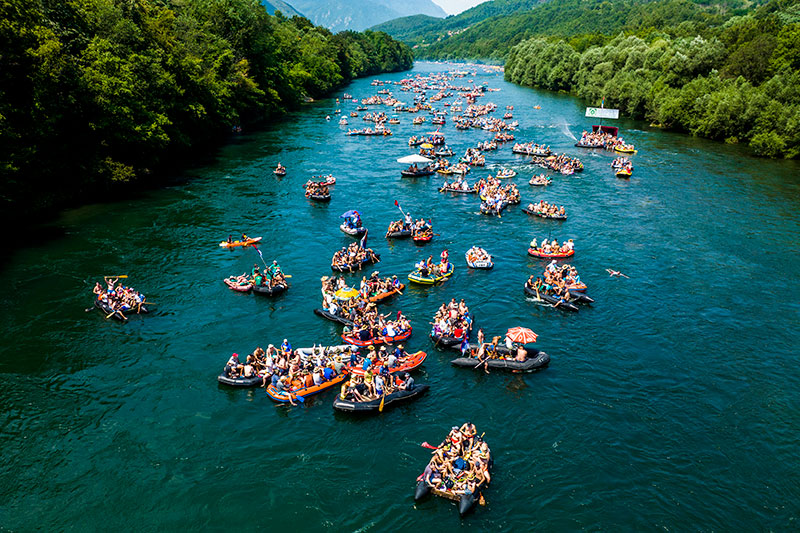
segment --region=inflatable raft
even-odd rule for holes
[[[402,170],[400,173],[402,177],[412,178],[415,177],[425,177],[433,175],[434,171],[431,169],[421,169],[416,172],[406,170]]]
[[[348,318],[341,316],[333,314],[326,310],[321,308],[316,308],[318,309],[314,309],[314,313],[322,317],[335,322],[351,327],[355,325],[353,321]]]
[[[249,292],[253,287],[253,283],[241,284],[237,281],[227,278],[222,281],[231,289],[238,292]]]
[[[341,399],[339,394],[333,402],[333,408],[339,411],[358,413],[378,413],[382,400],[385,408],[401,403],[415,400],[424,394],[429,390],[429,386],[425,384],[414,385],[413,390],[398,390],[381,398],[363,402],[358,402],[354,400]]]
[[[310,194],[306,196],[308,198],[315,201],[324,202],[328,202],[332,199],[330,193],[326,193],[328,194]]]
[[[535,216],[547,219],[560,220],[567,220],[567,214],[562,215],[558,214],[553,215],[549,215],[542,213],[536,212],[525,207],[526,208],[522,208],[522,211],[532,216]]]
[[[363,236],[366,231],[366,228],[362,226],[355,228],[346,224],[347,223],[343,223],[339,226],[341,231],[349,235],[357,237]]]
[[[304,398],[313,395],[318,394],[339,384],[346,379],[347,375],[343,372],[332,379],[324,382],[319,385],[315,385],[310,387],[304,387],[288,392],[278,392],[274,385],[270,384],[267,388],[267,395],[274,401],[281,403],[289,403],[290,399],[296,401],[298,396]]]
[[[506,201],[502,201],[494,207],[489,207],[484,201],[480,205],[480,212],[486,215],[499,216],[508,204]]]
[[[469,268],[478,269],[492,269],[494,265],[493,264],[491,255],[485,250],[481,248],[473,247],[484,253],[488,257],[485,259],[477,259],[478,256],[474,254],[472,248],[465,253],[465,257],[467,264]]]
[[[343,334],[340,337],[347,343],[356,346],[363,347],[371,345],[388,344],[405,340],[411,336],[413,328],[409,328],[409,329],[392,336],[388,335],[383,335],[367,339],[363,339],[357,338],[351,335]]]
[[[573,303],[564,301],[557,296],[540,291],[538,294],[538,300],[546,302],[557,308],[571,311],[578,312],[579,308]],[[537,298],[536,290],[529,288],[526,283],[524,287],[525,294],[534,298]]]
[[[435,276],[423,276],[419,268],[408,275],[409,280],[415,283],[426,285],[432,285],[441,282],[452,275],[454,270],[454,266],[452,263],[448,263],[448,267],[445,273]]]
[[[632,174],[632,169],[623,168],[616,171],[615,174],[617,178],[630,178]]]
[[[574,255],[574,249],[569,250],[565,252],[549,253],[542,252],[529,247],[528,251],[528,255],[539,258],[548,259],[555,259],[566,258]]]
[[[433,232],[430,230],[425,230],[427,231],[422,231],[412,234],[412,240],[417,243],[423,243],[430,242],[433,236]]]
[[[375,252],[375,259],[373,259],[372,255],[368,255],[362,259],[360,263],[353,265],[349,266],[345,266],[331,265],[331,269],[334,271],[344,273],[348,273],[352,271],[357,271],[364,266],[376,263],[380,261],[380,255]]]
[[[439,192],[445,192],[465,194],[474,194],[478,192],[477,186],[473,186],[472,188],[466,189],[443,187],[439,189]]]
[[[225,376],[224,373],[218,376],[218,382],[228,386],[242,388],[250,388],[259,386],[262,384],[263,378],[257,375],[249,378],[244,377],[232,378]]]
[[[397,365],[388,369],[390,373],[399,372],[409,372],[414,370],[423,364],[427,357],[427,353],[423,351],[419,351],[410,354]],[[365,373],[361,365],[354,367],[347,365],[348,371],[355,375],[362,375]],[[372,365],[373,372],[379,372],[382,365],[377,361]]]
[[[497,353],[503,357],[487,359],[488,368],[494,369],[518,372],[532,372],[543,368],[549,365],[550,357],[547,353],[533,348],[526,348],[529,357],[524,361],[519,361],[515,360],[508,349],[504,347],[497,347]],[[476,357],[462,357],[451,360],[451,364],[458,367],[478,369],[483,367],[483,363],[479,361]]]
[[[240,241],[238,240],[230,242],[224,241],[220,242],[218,246],[228,248],[240,247],[244,247],[252,245],[258,243],[262,240],[262,237],[258,237],[256,238],[250,238],[244,241]]]
[[[412,232],[409,228],[404,230],[396,231],[387,233],[385,237],[389,239],[396,238],[407,238],[412,236]]]
[[[253,285],[252,289],[254,293],[263,295],[268,296],[273,296],[284,292],[288,289],[288,285],[284,284],[281,284],[271,287],[268,285]]]
[[[94,306],[101,310],[106,316],[110,316],[117,320],[125,322],[127,318],[124,314],[125,311],[116,311],[111,308],[108,304],[98,299],[95,299]]]
[[[396,294],[401,293],[405,288],[405,284],[400,284],[397,288],[390,291],[377,294],[368,297],[368,301],[373,303],[377,303],[389,298]]]

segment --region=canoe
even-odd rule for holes
[[[368,297],[368,301],[373,303],[377,303],[389,298],[396,294],[400,293],[405,289],[405,285],[401,283],[398,288],[385,292],[373,295]]]
[[[409,372],[414,370],[423,364],[428,354],[422,350],[414,353],[409,354],[404,361],[397,365],[388,369],[391,373],[398,372]],[[348,365],[347,368],[349,372],[355,375],[363,375],[365,370],[360,366],[356,367],[352,367]],[[376,363],[371,367],[374,373],[379,372],[382,365]]]
[[[328,194],[312,194],[305,196],[308,198],[312,200],[323,202],[327,202],[331,200],[331,196],[329,192]]]
[[[417,172],[413,172],[405,170],[400,172],[402,177],[421,177],[430,176],[434,174],[434,170],[421,170]]]
[[[371,345],[387,344],[402,341],[407,339],[412,335],[413,328],[406,330],[394,336],[384,335],[377,337],[364,340],[356,338],[351,335],[342,334],[341,337],[346,343],[356,346],[363,347]]]
[[[555,308],[557,303],[557,308],[560,309],[578,312],[579,308],[572,302],[566,302],[554,295],[548,294],[541,291],[539,293],[539,300],[549,303]],[[532,289],[525,285],[524,290],[527,295],[537,299],[537,295],[535,289]]]
[[[352,266],[352,268],[347,266],[341,266],[331,265],[331,269],[338,272],[347,273],[360,270],[363,266],[375,263],[380,261],[380,257],[379,254],[375,253],[376,259],[373,259],[371,255],[367,255],[360,263]]]
[[[231,289],[238,292],[249,292],[253,288],[253,284],[249,283],[244,285],[239,284],[228,279],[224,279],[223,282]]]
[[[348,318],[341,316],[333,314],[326,310],[321,308],[316,308],[318,309],[314,309],[314,313],[317,315],[332,321],[351,327],[355,325],[353,321]]]
[[[260,285],[253,285],[252,289],[254,293],[269,296],[273,296],[282,293],[288,289],[288,285],[284,284],[280,284],[273,287],[266,285],[258,286]]]
[[[245,241],[240,241],[238,240],[231,242],[224,241],[219,244],[220,247],[231,248],[243,246],[249,246],[257,243],[261,241],[263,237],[258,237],[256,238],[249,238]]]
[[[465,252],[465,257],[468,267],[475,269],[493,269],[493,263],[490,255],[487,251],[488,259],[475,260],[471,260],[469,251]]]
[[[257,375],[249,378],[244,377],[232,378],[228,377],[223,373],[218,376],[218,382],[225,385],[242,388],[248,388],[260,386],[263,381],[262,377]]]
[[[488,365],[489,369],[494,369],[518,372],[532,372],[543,368],[549,365],[550,357],[546,352],[531,348],[526,348],[529,357],[524,361],[520,362],[510,357],[509,351],[503,347],[498,347],[498,354],[509,357],[508,359],[502,358],[488,359]],[[461,357],[452,360],[451,365],[459,367],[477,369],[483,369],[483,364],[475,357]]]
[[[454,269],[454,265],[449,262],[447,271],[443,274],[436,276],[423,276],[418,268],[408,275],[408,279],[413,282],[426,285],[432,285],[438,283],[451,276],[452,276]]]
[[[553,259],[566,258],[574,255],[574,250],[569,250],[566,252],[548,253],[542,252],[538,250],[534,250],[533,248],[528,248],[528,254],[534,257],[548,259]]]
[[[412,233],[411,230],[399,230],[401,231],[390,232],[386,234],[386,238],[406,238],[411,237]]]
[[[347,378],[347,374],[343,372],[332,379],[321,384],[310,387],[305,387],[289,392],[291,393],[282,392],[278,392],[274,385],[270,384],[267,388],[267,395],[274,401],[282,403],[288,403],[291,399],[296,401],[298,396],[305,398],[312,395],[318,394],[339,384]]]
[[[353,228],[343,223],[339,226],[341,231],[349,235],[358,237],[363,235],[366,231],[366,228],[362,226],[357,228]]]
[[[381,401],[384,405],[384,409],[389,407],[394,404],[404,403],[418,398],[429,390],[429,386],[425,384],[415,385],[412,390],[398,390],[381,398],[363,402],[359,402],[351,400],[343,400],[338,394],[333,403],[333,408],[339,411],[345,412],[364,413],[376,413],[380,411]]]
[[[557,220],[566,220],[568,215],[548,215],[530,210],[526,207],[522,209],[522,211],[532,216],[536,216],[541,218]]]

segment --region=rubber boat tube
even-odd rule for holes
[[[380,404],[383,399],[379,398],[364,402],[360,402],[348,400],[342,400],[339,394],[333,402],[333,408],[337,410],[345,412],[366,413],[374,413],[379,412]],[[416,399],[425,393],[429,390],[429,386],[425,384],[416,384],[412,390],[399,390],[385,396],[383,400],[384,404],[384,408],[388,407],[392,404],[402,403]]]

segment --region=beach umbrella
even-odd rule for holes
[[[406,156],[397,160],[398,163],[406,164],[421,163],[428,163],[432,162],[432,160],[422,156],[415,154],[411,154],[413,155]]]
[[[515,327],[508,330],[506,336],[508,338],[513,342],[524,344],[536,342],[538,335],[531,330],[527,328],[519,327]]]
[[[421,148],[426,149],[432,149],[433,147],[433,145],[429,143],[425,143],[421,145]]]
[[[348,300],[356,297],[359,295],[359,291],[354,288],[346,288],[348,287],[337,290],[334,294],[338,300]]]
[[[360,216],[358,212],[354,210],[350,210],[340,215],[340,218],[346,218],[355,216],[356,217]]]

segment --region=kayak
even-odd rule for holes
[[[232,378],[228,377],[223,373],[218,376],[218,382],[222,384],[234,387],[245,388],[256,387],[261,385],[263,381],[262,377],[257,375],[248,378],[244,377]]]
[[[566,252],[548,253],[542,252],[538,250],[534,250],[533,248],[528,248],[528,254],[534,257],[548,259],[553,259],[566,258],[574,255],[574,250],[569,250]]]
[[[288,284],[280,284],[273,287],[266,285],[253,285],[252,289],[254,293],[269,296],[273,296],[282,293],[288,289]]]
[[[445,273],[434,276],[423,276],[420,270],[417,269],[408,275],[408,279],[413,282],[426,285],[432,285],[438,283],[453,275],[454,267],[453,263],[448,263],[448,267]]]
[[[401,283],[398,287],[390,291],[385,292],[373,295],[368,297],[368,301],[373,303],[377,303],[389,298],[396,294],[398,294],[405,289],[405,285]]]
[[[484,253],[488,257],[485,259],[478,259],[477,256],[471,253],[472,249],[468,250],[465,254],[465,258],[468,266],[474,269],[492,269],[494,265],[493,264],[491,255],[482,248],[478,248],[478,250]]]
[[[397,365],[388,369],[391,373],[398,372],[409,372],[414,370],[423,364],[428,354],[422,350],[409,355]],[[363,375],[364,371],[361,366],[353,367],[348,365],[348,371],[355,375]],[[373,373],[379,372],[382,365],[376,362],[371,368],[373,369]]]
[[[296,401],[298,396],[303,398],[320,393],[339,384],[346,379],[347,375],[343,372],[332,379],[324,382],[319,385],[315,385],[310,387],[304,387],[294,390],[289,393],[285,392],[279,392],[274,385],[270,384],[267,388],[267,395],[274,401],[282,403],[288,403],[291,399]]]
[[[487,364],[490,369],[508,370],[518,372],[532,372],[543,368],[549,365],[550,357],[546,352],[531,348],[525,348],[528,355],[526,361],[518,361],[513,358],[508,350],[504,347],[498,347],[497,352],[506,357],[488,359]],[[462,357],[451,360],[453,366],[476,369],[483,368],[484,365],[475,357]]]
[[[578,312],[579,308],[573,303],[564,301],[564,300],[557,296],[540,291],[538,299],[548,303],[557,308],[571,311]],[[535,289],[532,289],[525,285],[524,290],[526,294],[534,298],[537,298],[537,294]]]
[[[558,214],[554,215],[549,215],[542,213],[537,212],[530,210],[526,207],[521,210],[526,213],[530,215],[548,219],[561,220],[567,220],[567,215],[562,215]]]
[[[318,309],[314,309],[314,313],[322,317],[335,322],[351,327],[355,325],[353,321],[348,318],[341,316],[333,314],[326,310],[321,308],[316,308]]]
[[[380,261],[380,257],[379,254],[375,253],[375,259],[373,259],[372,255],[368,255],[358,264],[350,266],[341,266],[331,265],[332,270],[335,271],[345,273],[360,270],[363,266],[375,263]]]
[[[340,230],[345,233],[352,236],[362,236],[366,232],[366,228],[362,226],[355,228],[349,226],[345,223],[340,224]]]
[[[223,241],[219,243],[219,247],[231,248],[243,246],[249,246],[257,243],[261,241],[263,237],[258,237],[256,238],[249,238],[245,241],[241,241],[237,240],[232,242]]]
[[[227,278],[222,281],[231,289],[238,292],[249,292],[253,287],[253,283],[241,284],[236,281],[231,280],[230,278]]]
[[[353,400],[342,399],[338,394],[333,403],[333,408],[339,411],[359,413],[371,413],[380,412],[382,402],[385,409],[393,404],[397,404],[413,400],[421,396],[430,389],[427,384],[415,385],[411,390],[398,390],[383,397],[367,401],[360,402]]]
[[[341,337],[346,343],[356,346],[363,347],[371,345],[387,344],[405,340],[411,336],[413,328],[411,328],[406,331],[401,332],[393,336],[385,335],[364,340],[351,336],[353,335],[342,334]]]

